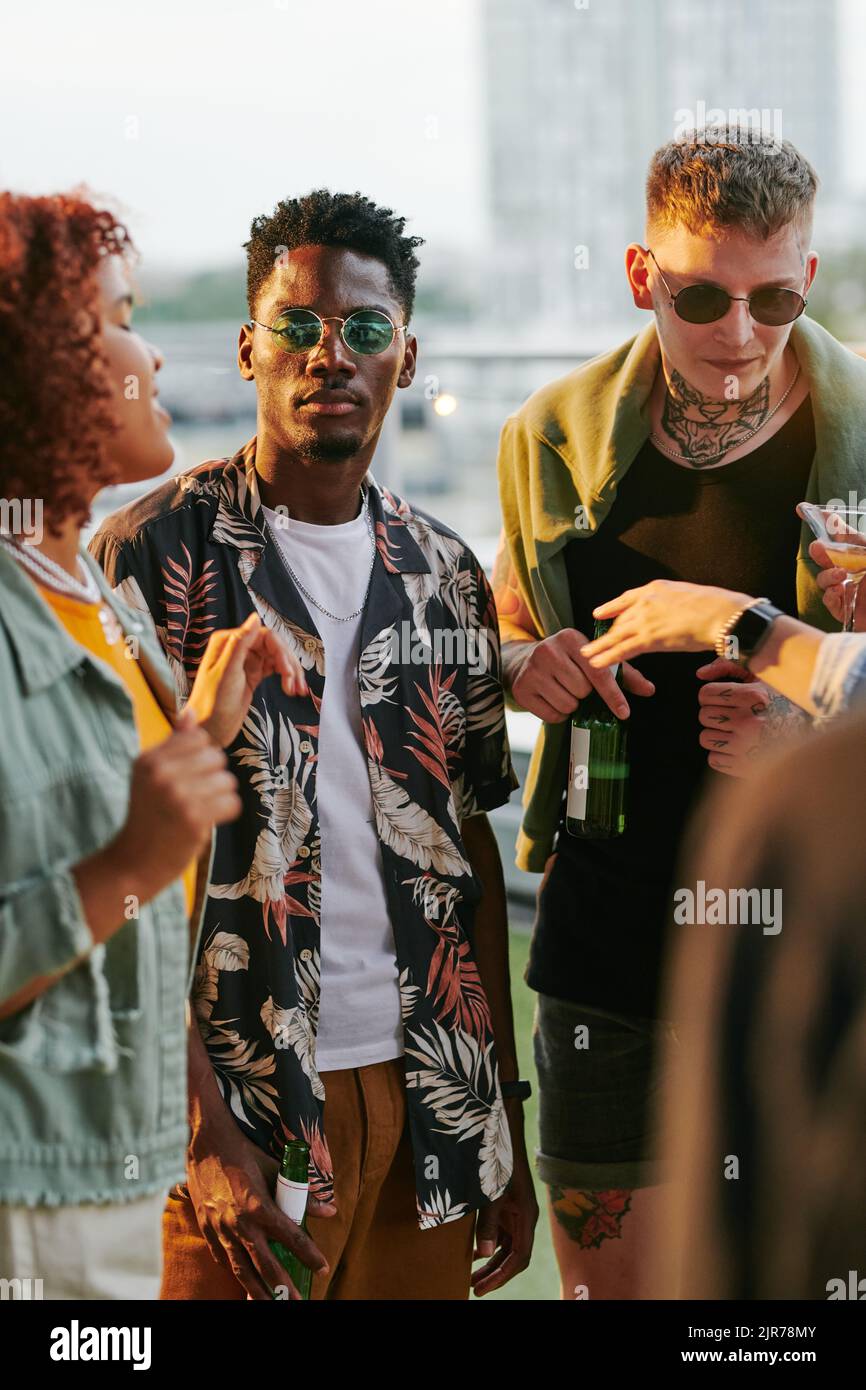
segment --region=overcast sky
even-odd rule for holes
[[[364,192],[410,216],[427,237],[477,242],[484,233],[474,0],[332,0],[320,5],[290,0],[87,0],[81,3],[3,1],[5,40],[0,48],[0,182],[19,191],[44,192],[68,187],[83,178],[95,189],[116,194],[129,210],[132,232],[148,260],[187,265],[224,263],[245,238],[252,215],[271,210],[278,198],[319,185]]]
[[[226,264],[247,235],[250,219],[285,195],[321,185],[362,192],[403,212],[429,243],[481,245],[485,234],[483,170],[484,164],[477,0],[268,0],[1,0],[3,43],[0,53],[0,185],[28,192],[52,192],[85,181],[95,190],[118,196],[140,249],[150,264],[192,268]],[[866,149],[860,133],[866,123],[866,2],[844,0],[840,70],[845,118],[843,150],[851,186],[866,190]]]

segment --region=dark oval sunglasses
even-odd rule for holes
[[[649,247],[647,252],[652,258],[668,293],[674,310],[681,319],[692,324],[706,324],[724,318],[733,302],[747,302],[753,319],[765,326],[783,326],[792,322],[803,313],[808,301],[798,292],[782,287],[761,288],[748,297],[734,297],[719,287],[706,284],[696,284],[685,287],[674,295],[653,253]]]
[[[299,308],[282,310],[272,326],[254,319],[250,321],[275,335],[278,346],[287,353],[299,353],[312,350],[322,341],[325,322],[331,321],[340,323],[340,335],[345,345],[353,352],[360,355],[378,355],[389,348],[397,333],[406,329],[407,325],[394,325],[387,315],[377,310],[358,310],[345,319],[335,316],[321,317],[312,310]]]

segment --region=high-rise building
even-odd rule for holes
[[[623,253],[629,242],[643,237],[645,174],[652,151],[687,127],[746,112],[745,120],[791,140],[817,168],[826,198],[831,198],[839,182],[838,0],[551,0],[482,0],[482,42],[488,143],[491,303],[498,317],[532,326],[531,337],[572,328],[577,339],[629,321],[633,311],[624,276]]]

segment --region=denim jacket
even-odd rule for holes
[[[94,945],[71,870],[78,861],[103,847],[117,833],[126,817],[132,763],[140,751],[129,694],[117,675],[70,637],[16,560],[0,548],[0,999],[10,998],[36,977],[62,972],[55,983],[25,1007],[0,1021],[0,1203],[35,1205],[127,1200],[164,1189],[184,1178],[187,1133],[186,1003],[213,849],[199,861],[195,910],[188,920],[181,881],[169,885],[103,944]],[[81,553],[126,634],[137,639],[141,668],[164,713],[176,711],[176,692],[149,621],[113,596],[95,561]]]

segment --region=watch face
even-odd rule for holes
[[[737,640],[740,656],[748,656],[762,640],[777,615],[768,605],[756,605],[746,610],[736,624],[731,635]]]

